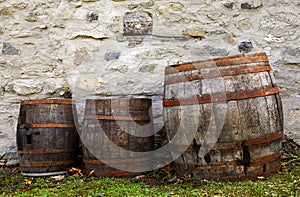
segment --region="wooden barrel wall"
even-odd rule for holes
[[[27,100],[21,102],[19,117],[17,128],[17,144],[19,156],[20,171],[24,174],[30,176],[45,176],[50,175],[63,174],[67,172],[67,168],[74,164],[77,158],[78,142],[78,135],[75,127],[72,109],[72,100],[64,99],[44,99],[42,100]]]
[[[130,166],[137,170],[143,171],[143,169],[148,169],[148,163],[151,159],[151,155],[137,158],[133,157],[129,152],[122,152],[108,145],[108,140],[113,143],[125,150],[137,152],[147,152],[153,150],[154,146],[154,135],[150,135],[153,133],[153,124],[151,121],[151,99],[139,98],[133,98],[129,99],[125,98],[117,98],[113,99],[90,99],[86,100],[86,104],[83,129],[81,136],[83,144],[83,156],[85,167],[88,173],[94,170],[94,175],[98,177],[101,176],[114,177],[131,176],[137,173],[123,170],[119,170],[127,166]],[[111,168],[110,164],[117,165]],[[108,136],[107,140],[105,140],[104,136]]]
[[[179,176],[188,175],[205,179],[226,180],[255,179],[259,176],[268,176],[281,168],[281,139],[283,135],[283,117],[281,100],[279,96],[279,88],[275,85],[268,59],[265,53],[254,53],[236,56],[219,58],[175,65],[166,67],[165,74],[164,110],[166,133],[171,140],[175,134],[182,118],[180,112],[187,109],[197,109],[199,114],[196,121],[192,116],[189,122],[185,122],[185,127],[195,124],[199,124],[192,141],[190,145],[180,157],[174,161],[174,165]],[[217,138],[216,143],[211,143],[205,138],[211,121],[217,121],[218,117],[222,116],[224,103],[227,107],[227,111],[224,115],[225,120],[220,133],[215,133]],[[182,151],[182,144],[173,145],[173,151]],[[203,155],[198,151],[202,148],[210,151]],[[213,118],[213,112],[216,112]]]

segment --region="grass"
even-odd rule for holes
[[[10,197],[23,196],[52,196],[82,196],[86,197],[91,196],[143,196],[217,196],[245,196],[300,196],[300,150],[292,150],[283,156],[283,169],[279,172],[272,175],[267,179],[253,181],[247,180],[236,182],[222,182],[210,181],[192,178],[180,179],[175,179],[163,170],[156,170],[144,176],[129,179],[111,178],[99,178],[83,176],[67,176],[59,180],[52,177],[42,177],[40,178],[26,177],[18,173],[12,175],[5,172],[0,172],[0,196]]]

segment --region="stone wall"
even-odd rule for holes
[[[0,98],[0,163],[12,162],[13,154],[16,150],[15,135],[20,104],[20,100],[47,98],[67,97],[71,92],[74,98],[132,95],[153,98],[156,131],[162,127],[162,102],[164,71],[165,66],[176,63],[209,58],[219,56],[235,55],[239,53],[237,47],[240,42],[251,40],[254,46],[252,52],[264,51],[268,54],[277,82],[281,89],[285,119],[285,132],[300,139],[300,91],[300,31],[299,24],[300,5],[298,0],[277,0],[273,1],[261,0],[188,0],[184,1],[154,0],[144,0],[140,1],[126,0],[49,0],[42,1],[34,0],[0,0]]]

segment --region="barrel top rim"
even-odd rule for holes
[[[191,61],[184,62],[176,64],[173,64],[166,67],[167,68],[177,67],[182,65],[189,64],[202,63],[216,61],[226,61],[231,59],[244,58],[258,57],[263,56],[267,57],[267,56],[266,52],[255,52],[257,53],[241,54],[237,55],[225,56],[213,58]]]
[[[21,105],[25,105],[38,104],[73,104],[73,100],[71,99],[34,99],[32,100],[25,100],[21,101]]]
[[[112,101],[123,100],[153,100],[150,98],[131,98],[122,97],[118,98],[100,98],[90,99],[86,99],[86,101],[109,101],[114,100]]]

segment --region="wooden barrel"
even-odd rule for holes
[[[255,179],[259,176],[268,176],[281,168],[281,139],[283,135],[283,117],[281,100],[279,96],[279,89],[275,84],[268,59],[265,53],[255,53],[237,56],[226,57],[180,64],[166,67],[165,72],[165,90],[163,103],[164,107],[165,125],[167,135],[171,139],[180,128],[193,128],[184,132],[188,136],[190,131],[193,135],[188,148],[179,143],[172,145],[172,151],[183,151],[182,155],[173,162],[179,176],[188,175],[205,179],[228,180]],[[187,115],[190,120],[182,122],[182,110],[191,110]],[[220,125],[216,126],[223,115],[225,121]],[[215,129],[208,133],[209,127]]]
[[[137,174],[136,171],[148,171],[145,169],[149,169],[148,162],[151,161],[151,154],[147,154],[147,152],[153,150],[154,146],[153,124],[151,120],[151,99],[143,98],[116,98],[112,99],[90,99],[86,100],[86,106],[85,110],[83,130],[81,135],[81,139],[83,143],[83,158],[85,166],[88,173],[94,170],[94,175],[98,177],[101,176],[114,177],[131,176]],[[138,152],[142,153],[141,156],[137,157],[131,152]],[[117,145],[120,149],[116,148],[109,145],[109,142]],[[135,172],[125,170],[123,169],[134,169]],[[119,151],[121,149],[126,151]]]
[[[67,173],[67,168],[74,164],[77,158],[78,142],[78,135],[75,127],[72,109],[72,100],[64,99],[45,99],[41,100],[27,100],[21,102],[19,117],[17,128],[17,145],[18,149],[20,170],[24,175],[33,176],[44,176],[62,174]]]

